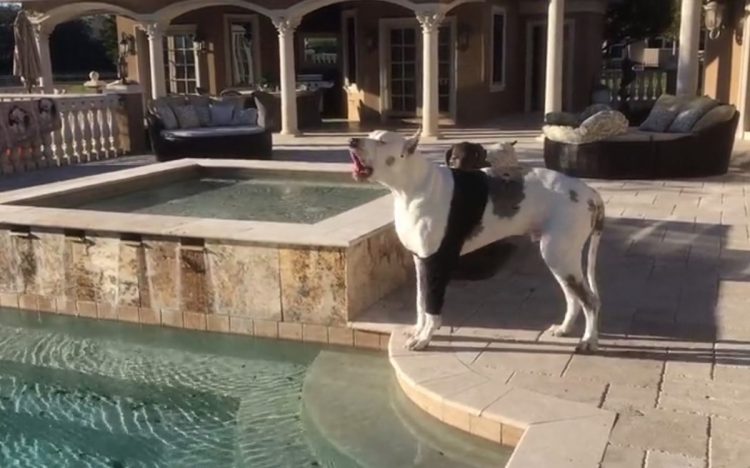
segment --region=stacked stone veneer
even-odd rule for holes
[[[1,227],[0,232],[0,305],[28,310],[193,329],[383,348],[387,337],[351,330],[346,326],[357,314],[410,278],[411,261],[398,242],[392,227],[381,229],[347,247],[284,246],[237,244],[222,241],[29,228]]]

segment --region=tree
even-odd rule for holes
[[[679,10],[680,0],[620,0],[610,2],[605,25],[605,39],[608,44],[626,43],[627,44],[651,37],[670,35],[679,30]]]
[[[54,73],[84,75],[92,70],[111,73],[116,72],[117,46],[116,27],[112,16],[93,17],[71,21],[58,25],[50,37],[50,50]],[[8,76],[12,74],[13,66],[13,51],[14,47],[13,24],[19,9],[15,4],[0,4],[0,76]]]
[[[13,30],[13,23],[19,7],[9,4],[5,5],[0,5],[0,76],[12,74],[13,52],[14,45]]]

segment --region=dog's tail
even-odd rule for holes
[[[594,295],[596,303],[600,304],[600,297],[596,281],[596,266],[599,246],[604,228],[605,212],[605,206],[600,196],[596,193],[590,202],[589,206],[591,213],[592,221],[592,229],[589,241],[587,264],[587,271],[586,275],[590,290]]]

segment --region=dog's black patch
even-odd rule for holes
[[[444,303],[445,291],[453,270],[456,266],[465,242],[481,225],[481,221],[489,198],[489,178],[481,171],[470,171],[452,170],[454,186],[445,233],[438,249],[435,253],[425,258],[415,257],[419,287],[421,293],[420,305],[425,312],[434,315],[440,314]]]
[[[577,203],[579,199],[578,194],[575,190],[570,190],[569,193],[570,198],[572,202]]]
[[[521,203],[525,198],[524,185],[524,172],[516,172],[514,173],[504,173],[502,177],[487,177],[489,196],[493,206],[493,211],[495,215],[501,218],[511,218],[517,213]]]

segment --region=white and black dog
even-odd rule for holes
[[[540,240],[541,255],[564,292],[567,306],[563,322],[550,328],[553,335],[569,334],[581,307],[586,319],[585,330],[577,351],[593,351],[597,349],[600,300],[595,281],[596,258],[605,216],[603,203],[598,193],[581,181],[547,169],[527,169],[520,166],[506,172],[491,167],[478,171],[463,171],[433,164],[418,153],[419,134],[408,139],[395,132],[375,131],[365,138],[352,138],[349,143],[355,178],[360,181],[372,179],[389,188],[393,195],[395,226],[400,242],[414,255],[417,277],[417,322],[406,344],[408,348],[417,350],[425,348],[440,325],[445,292],[453,269],[461,255],[508,236],[529,235]],[[583,273],[583,255],[588,241],[587,273]]]

